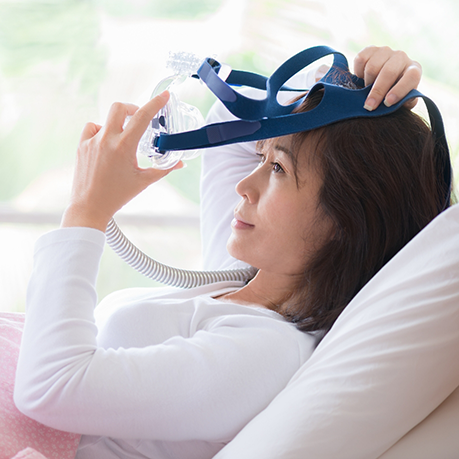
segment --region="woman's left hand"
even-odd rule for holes
[[[89,122],[83,130],[78,148],[71,198],[62,220],[61,227],[80,226],[90,227],[105,231],[108,223],[114,214],[134,197],[150,185],[165,176],[172,170],[184,166],[181,162],[169,170],[160,170],[152,168],[144,169],[138,166],[136,154],[138,143],[152,118],[167,102],[170,93],[165,92],[151,100],[141,108],[128,104],[116,103],[112,105],[104,127]],[[127,116],[132,116],[127,126],[122,128]]]
[[[385,106],[390,106],[396,103],[409,93],[412,89],[416,89],[420,81],[422,73],[422,68],[419,63],[411,59],[402,51],[395,51],[388,47],[382,47],[368,46],[358,53],[354,61],[354,73],[359,77],[364,79],[366,85],[374,84],[368,96],[365,104],[365,108],[370,111],[376,109],[384,99]],[[405,104],[410,108],[415,107],[417,99],[413,99]]]

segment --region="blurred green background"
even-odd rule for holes
[[[268,74],[292,54],[310,46],[327,44],[345,53],[350,61],[358,51],[369,44],[384,45],[403,50],[422,64],[424,72],[421,90],[436,101],[443,115],[454,160],[457,165],[459,141],[457,106],[459,99],[457,80],[458,70],[453,44],[459,43],[459,4],[453,0],[437,0],[434,6],[411,0],[400,2],[385,0],[363,2],[330,0],[326,2],[310,0],[170,0],[166,2],[159,0],[0,0],[0,208],[21,212],[62,212],[70,184],[72,163],[81,130],[87,121],[103,122],[111,103],[118,100],[140,104],[146,102],[156,83],[168,74],[165,64],[169,51],[190,51],[202,56],[213,55],[235,67]],[[23,310],[25,286],[30,272],[32,246],[37,237],[54,225],[24,225],[0,222],[0,248],[3,260],[0,269],[0,293],[5,301],[0,310]],[[184,267],[199,268],[199,230],[196,224],[190,228],[149,228],[142,232],[133,225],[126,231],[155,256]],[[162,212],[198,214],[200,160],[189,161],[188,167],[167,177],[167,190],[157,191],[176,200],[159,209],[154,194],[131,212]],[[152,285],[106,251],[98,287],[101,297],[115,289],[135,285]],[[184,89],[186,101],[198,106],[205,113],[213,102],[210,92],[200,86]]]

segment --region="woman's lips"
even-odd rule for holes
[[[236,229],[249,229],[254,228],[254,225],[247,223],[241,220],[237,217],[236,217],[232,219],[231,226]]]

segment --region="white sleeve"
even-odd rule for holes
[[[82,434],[124,438],[140,438],[146,440],[183,441],[198,439],[206,441],[229,441],[248,421],[265,408],[276,394],[285,386],[304,358],[298,345],[297,330],[285,333],[285,324],[269,317],[232,315],[223,316],[206,329],[199,330],[190,337],[175,336],[161,344],[138,348],[102,348],[97,345],[97,332],[93,311],[96,303],[95,282],[104,240],[103,233],[85,228],[69,228],[48,233],[38,241],[35,256],[34,268],[29,287],[26,320],[17,371],[14,398],[19,409],[29,417],[51,427]],[[156,328],[162,324],[152,324],[152,334]]]
[[[253,171],[259,162],[255,148],[256,142],[247,142],[216,147],[203,150],[202,157],[201,192],[201,233],[203,252],[203,268],[208,270],[217,269],[225,269],[232,265],[236,266],[236,260],[227,253],[226,244],[231,232],[230,226],[235,208],[241,198],[235,191],[236,184]],[[212,108],[207,119],[208,124],[235,119],[222,103],[217,101]],[[243,267],[248,265],[238,262],[238,266]]]

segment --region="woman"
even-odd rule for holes
[[[61,229],[46,235],[37,243],[35,264],[28,294],[28,308],[15,389],[15,401],[23,413],[52,427],[83,434],[77,458],[127,458],[212,457],[250,420],[268,405],[312,352],[316,334],[301,331],[327,330],[350,298],[399,247],[389,243],[369,265],[360,253],[339,263],[364,261],[345,288],[322,292],[328,299],[339,298],[328,309],[317,302],[317,290],[326,276],[317,277],[315,272],[336,244],[346,247],[346,228],[332,207],[334,202],[324,192],[335,175],[326,130],[269,140],[259,145],[259,166],[236,186],[240,198],[231,227],[228,251],[232,256],[260,268],[256,277],[247,285],[226,282],[185,291],[170,289],[133,289],[108,296],[99,307],[103,319],[94,321],[94,286],[107,223],[115,212],[142,190],[171,171],[139,170],[135,157],[136,145],[151,118],[168,101],[166,92],[139,109],[131,105],[114,104],[104,127],[88,123],[83,132],[78,151],[71,201],[63,217]],[[403,54],[385,48],[366,48],[356,59],[355,72],[369,83],[376,83],[366,102],[367,109],[374,109],[384,99],[388,105],[418,85],[421,68]],[[429,214],[410,232],[403,234],[404,243],[434,216]],[[410,113],[400,124],[420,124]],[[122,127],[126,115],[133,116],[125,131]],[[359,186],[365,191],[365,184],[351,182],[351,191]],[[221,219],[214,211],[207,223]],[[369,208],[366,215],[372,216],[380,212]],[[340,284],[338,276],[326,286]],[[419,130],[427,139],[428,133],[419,125]],[[214,210],[220,206],[214,199]]]

